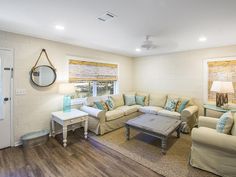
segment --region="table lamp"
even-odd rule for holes
[[[59,93],[64,95],[63,102],[63,112],[70,112],[71,110],[71,98],[70,94],[72,94],[76,91],[75,90],[74,84],[68,83],[63,83],[59,85]]]
[[[234,93],[234,90],[232,82],[220,81],[213,81],[212,88],[211,86],[211,91],[216,92],[216,106],[220,107],[223,106],[223,105],[228,103],[228,93]]]

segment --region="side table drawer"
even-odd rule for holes
[[[68,120],[64,122],[64,124],[69,125],[81,122],[86,121],[88,119],[85,115],[85,117],[81,117]]]

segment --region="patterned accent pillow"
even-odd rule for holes
[[[105,101],[105,102],[107,106],[110,111],[114,109],[114,104],[112,100],[109,99]]]
[[[216,131],[220,133],[228,134],[230,132],[233,125],[233,116],[231,112],[230,111],[225,113],[219,118],[219,119],[216,126]]]
[[[174,99],[168,98],[165,105],[164,109],[171,111],[175,111],[177,103],[178,103],[178,99]]]
[[[107,105],[104,101],[97,101],[99,102],[94,102],[94,103],[98,109],[106,111],[110,110],[109,109]]]
[[[145,102],[145,96],[135,96],[135,101],[137,105],[139,105],[144,106],[145,104],[144,100]]]
[[[185,109],[187,104],[188,104],[189,100],[185,99],[186,100],[179,99],[179,100],[176,107],[176,111],[180,113]]]
[[[124,95],[125,105],[129,106],[134,105],[136,104],[135,99],[135,95]]]

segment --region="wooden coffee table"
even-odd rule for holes
[[[161,139],[161,152],[166,155],[167,140],[169,136],[171,136],[172,133],[176,131],[177,132],[177,136],[178,138],[180,137],[180,133],[181,125],[182,121],[177,119],[171,118],[164,116],[157,115],[151,114],[144,114],[130,120],[125,123],[126,131],[126,137],[128,141],[130,138],[130,127],[131,127],[138,130],[143,132],[144,133]]]

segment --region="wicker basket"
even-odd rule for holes
[[[28,133],[22,136],[21,138],[23,145],[23,147],[32,147],[44,144],[48,141],[49,135],[49,131],[47,130],[40,130],[42,131],[32,132]]]

